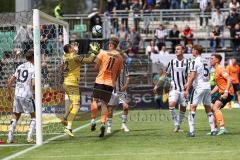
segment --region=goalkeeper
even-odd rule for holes
[[[77,55],[74,44],[68,44],[64,46],[64,47],[63,64],[64,78],[63,87],[65,91],[68,96],[70,102],[67,110],[62,121],[62,123],[67,126],[64,130],[65,133],[73,137],[74,135],[72,132],[72,124],[75,117],[79,109],[80,105],[80,97],[79,86],[80,72],[80,68],[82,63],[92,63],[95,59],[97,53],[98,53],[100,46],[98,43],[92,43],[91,45],[90,43],[90,48],[89,52],[90,56],[86,57],[81,56]]]

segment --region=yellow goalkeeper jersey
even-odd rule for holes
[[[66,55],[66,52],[63,56],[64,64],[64,85],[78,86],[79,82],[80,74],[80,67],[81,65],[79,63],[79,56],[77,54],[73,53],[67,53]]]
[[[92,63],[96,56],[93,54],[92,54],[88,57],[82,57],[78,55],[75,53],[66,53],[63,55],[64,67],[64,85],[77,86],[79,85],[80,73],[81,62],[82,63]]]

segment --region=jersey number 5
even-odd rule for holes
[[[209,69],[207,64],[206,63],[202,64],[204,65],[204,77],[209,77]]]

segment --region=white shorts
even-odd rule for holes
[[[184,96],[183,92],[182,92],[175,90],[171,90],[169,93],[169,98],[168,96],[169,102],[175,102],[177,106],[178,105],[180,104],[182,106],[187,106],[186,98]]]
[[[209,105],[210,107],[211,103],[211,90],[209,89],[193,89],[192,96],[190,99],[190,104],[193,104],[191,105],[196,106],[202,103],[204,104],[202,105]]]
[[[31,113],[35,112],[35,104],[33,99],[31,98],[30,98],[14,97],[13,110],[14,113]]]
[[[127,103],[127,94],[125,93],[112,93],[111,99],[110,100],[108,104],[108,105],[115,106],[120,104]]]

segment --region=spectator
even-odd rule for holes
[[[188,54],[192,54],[193,43],[192,45],[192,43],[188,43],[185,47],[185,53]]]
[[[103,20],[104,18],[103,25],[103,33],[102,34],[104,39],[109,39],[111,35],[111,18],[108,12],[105,12],[103,16],[104,16]]]
[[[225,47],[224,38],[224,32],[225,18],[223,14],[220,9],[221,8],[217,8],[215,12],[213,12],[211,16],[212,24],[213,27],[218,27],[220,32],[221,42],[221,47],[223,48]]]
[[[143,10],[150,10],[150,11],[154,9],[155,7],[155,0],[144,0],[144,3]]]
[[[238,66],[237,62],[235,58],[232,58],[230,62],[231,62],[226,68],[228,72],[232,79],[232,83],[234,90],[234,95],[233,99],[234,103],[234,108],[239,108],[239,104],[238,104],[240,101],[240,99],[237,98],[240,96],[239,80],[240,70],[239,64]]]
[[[90,31],[91,33],[92,29],[95,25],[99,25],[102,26],[102,21],[97,8],[93,8],[93,12],[87,16],[89,17],[87,18],[90,18]]]
[[[125,13],[127,13],[130,7],[127,0],[122,0],[121,4],[118,5],[117,10],[124,10]],[[123,17],[121,20],[121,24],[125,25],[125,29],[128,30],[128,17]]]
[[[159,9],[169,9],[170,7],[169,1],[167,0],[156,0],[156,7],[154,8]]]
[[[216,50],[219,44],[220,32],[219,28],[216,26],[214,27],[213,28],[213,29],[210,34],[210,47],[211,53],[216,53]]]
[[[175,23],[172,30],[170,30],[169,34],[169,38],[171,38],[171,45],[172,53],[175,53],[175,46],[178,44],[180,44],[180,40],[179,37],[180,31],[179,31],[177,26]]]
[[[111,13],[115,8],[116,10],[117,2],[116,0],[105,0],[105,4],[104,2],[105,6],[105,12]]]
[[[40,37],[41,52],[43,55],[44,56],[49,55],[49,51],[47,47],[48,45],[48,34],[47,25],[41,25],[40,27],[40,31],[41,39]]]
[[[240,22],[240,15],[238,14],[236,9],[232,9],[232,11],[230,15],[228,16],[225,23],[228,28],[230,29],[230,34],[232,29],[233,30],[236,24]]]
[[[140,0],[133,0],[132,3],[133,4],[129,7],[133,10],[134,14],[134,26],[137,32],[139,29],[140,16],[140,12],[142,8],[142,7],[139,1]]]
[[[49,87],[49,82],[48,75],[49,73],[47,63],[44,59],[41,65],[42,66],[41,70],[43,82],[44,89],[45,88]]]
[[[117,34],[117,35],[119,38],[119,47],[120,49],[124,47],[121,46],[126,44],[123,42],[126,42],[128,38],[128,31],[126,30],[124,25],[122,24],[121,23],[120,29]]]
[[[233,53],[236,54],[237,54],[238,51],[240,51],[239,48],[240,50],[240,25],[238,22],[235,26],[235,27],[232,32],[232,35],[231,33],[233,40],[232,38],[233,49]]]
[[[182,39],[183,37],[184,44],[185,46],[190,43],[191,44],[193,44],[193,39],[192,39],[194,35],[193,35],[192,31],[193,32],[191,28],[190,28],[187,24],[181,34]]]
[[[181,9],[189,9],[189,0],[181,0]]]
[[[130,34],[129,39],[132,44],[132,52],[136,54],[138,53],[139,49],[139,45],[142,39],[141,40],[141,36],[139,32],[137,32],[135,27],[132,27],[131,30]]]
[[[60,0],[58,4],[54,9],[54,14],[57,19],[63,19],[62,5],[62,3]]]
[[[179,9],[180,7],[180,0],[171,0],[170,3],[170,9]]]
[[[150,32],[149,27],[152,21],[153,22],[154,21],[154,17],[153,16],[149,16],[151,11],[147,10],[146,10],[142,13],[143,27],[143,33],[147,34],[146,35],[147,37]]]
[[[169,53],[167,50],[166,46],[164,44],[161,48],[161,50],[159,52],[160,55],[168,55]]]
[[[231,38],[234,38],[234,34],[233,36],[235,25],[240,22],[240,16],[237,12],[236,9],[232,9],[232,12],[231,13],[227,18],[225,23],[227,27],[230,31],[230,34]],[[234,47],[233,40],[231,42],[231,47]]]
[[[16,46],[16,48],[21,49],[23,51],[23,55],[24,54],[29,50],[33,48],[33,35],[32,26],[30,25],[26,25],[28,26],[20,26],[20,27],[17,31],[16,36],[14,38],[14,43]]]
[[[155,74],[153,77],[153,85],[155,86],[154,89],[154,98],[156,102],[159,106],[161,108],[166,108],[168,107],[168,103],[167,99],[169,90],[171,85],[170,80],[166,75],[166,74],[163,67],[161,67],[159,71],[159,74]]]
[[[156,45],[154,40],[151,40],[149,46],[146,47],[145,55],[146,54],[147,56],[148,54],[150,58],[151,54],[158,54],[159,51],[157,46]]]
[[[155,34],[154,35],[157,42],[158,49],[161,50],[161,48],[164,44],[165,46],[165,41],[167,36],[167,32],[162,24],[160,24],[158,28],[155,30]]]
[[[208,26],[208,17],[206,13],[206,12],[210,12],[211,8],[210,3],[209,5],[208,0],[201,0],[199,1],[200,11],[200,27],[204,26],[203,25],[203,19],[205,19],[205,26]]]
[[[231,13],[233,9],[238,10],[240,6],[238,1],[236,0],[231,0],[231,2],[229,4],[230,13]]]
[[[212,0],[211,3],[212,1],[212,6],[213,10],[215,8],[222,8],[220,9],[224,8],[224,4],[228,1],[226,0]]]

